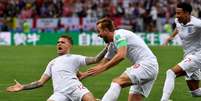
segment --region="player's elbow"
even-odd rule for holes
[[[99,59],[96,57],[87,57],[85,61],[87,65],[94,64],[99,62]]]
[[[120,59],[118,60],[124,60],[126,56],[126,54],[122,53],[120,53],[116,56]]]
[[[125,59],[125,55],[121,54],[120,53],[117,57],[118,60],[121,61]]]
[[[44,86],[45,82],[43,82],[39,80],[38,82],[37,80],[37,85],[40,87]]]
[[[94,63],[97,63],[101,61],[101,59],[97,58],[95,58],[94,61]]]
[[[94,64],[99,63],[102,59],[103,58],[96,57],[92,57],[91,60],[90,64]]]

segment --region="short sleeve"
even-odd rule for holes
[[[116,47],[119,48],[123,46],[127,46],[127,40],[125,36],[124,37],[123,32],[119,32],[121,31],[117,32],[114,36],[114,42]]]
[[[85,62],[86,57],[81,55],[78,55],[76,58],[77,61],[78,59],[78,63],[81,65],[79,66],[85,66],[86,64],[86,60]]]
[[[50,61],[52,62],[49,62],[44,73],[42,74],[45,74],[51,77],[52,75],[51,76],[52,72],[51,70],[53,65],[54,65],[54,61]]]

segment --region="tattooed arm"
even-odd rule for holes
[[[51,78],[47,75],[42,75],[42,78],[41,76],[40,80],[33,82],[29,84],[21,84],[17,81],[15,79],[15,82],[16,84],[12,86],[9,86],[6,90],[10,92],[16,92],[24,90],[29,90],[41,87]]]
[[[101,61],[104,57],[107,52],[107,46],[95,57],[86,57],[86,59],[85,60],[87,65],[97,63]]]
[[[106,45],[106,47],[95,57],[86,57],[85,60],[87,65],[93,64],[96,63],[103,63],[101,62],[105,60],[104,57],[107,52],[108,48],[108,45]],[[85,78],[89,76],[90,74],[89,75],[87,71],[85,72],[79,72],[81,71],[77,72],[77,76],[80,80]]]

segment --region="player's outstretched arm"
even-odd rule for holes
[[[173,35],[171,35],[167,38],[163,44],[164,46],[167,45],[168,45],[169,41],[170,41],[178,34],[178,30],[176,29],[175,29],[172,34]]]
[[[15,85],[7,87],[6,91],[13,92],[15,92],[23,90],[23,85],[21,84],[16,80],[13,81],[15,81]]]
[[[86,72],[80,72],[80,70],[77,74],[77,76],[79,79],[80,80],[84,79],[90,76],[90,74],[89,73],[85,71]]]
[[[27,84],[21,84],[17,81],[15,79],[15,82],[16,84],[12,86],[9,86],[6,90],[6,91],[11,92],[16,92],[24,90],[29,90],[41,87],[48,81],[50,77],[46,75],[43,75],[40,80]]]
[[[85,60],[87,65],[94,64],[100,62],[104,57],[107,52],[108,46],[107,44],[106,47],[95,57],[86,57],[86,59]]]
[[[80,72],[80,70],[77,74],[79,75],[77,75],[80,80],[84,79],[90,76],[92,76],[92,73],[88,72],[90,71]],[[103,58],[99,63],[98,65],[97,63],[97,66],[101,66],[107,63],[109,60],[105,58]]]
[[[103,64],[100,64],[93,67],[89,69],[88,68],[88,73],[94,76],[103,72],[113,67],[115,66],[113,65],[116,65],[126,57],[127,51],[127,47],[125,46],[118,48],[117,52],[114,57],[110,60]]]

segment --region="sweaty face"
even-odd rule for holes
[[[59,38],[58,42],[57,43],[57,52],[59,55],[63,55],[69,52],[72,46],[69,41],[68,39],[64,38]]]
[[[108,34],[110,33],[108,31],[104,30],[101,28],[101,24],[98,24],[97,27],[98,36],[102,38],[103,38],[103,39],[105,43],[109,43]]]
[[[187,19],[187,16],[190,14],[188,12],[184,12],[182,8],[176,8],[176,18],[178,19],[179,23],[186,23]]]

